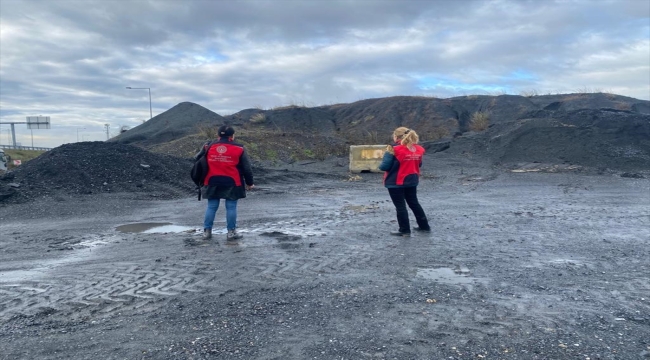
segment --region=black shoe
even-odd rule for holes
[[[408,232],[394,231],[389,233],[394,236],[410,237],[412,233]]]
[[[431,232],[431,228],[425,228],[415,227],[414,230],[422,232]]]

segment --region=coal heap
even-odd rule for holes
[[[10,172],[0,178],[0,204],[24,202],[47,196],[80,196],[104,193],[116,193],[121,192],[138,193],[146,198],[168,199],[188,196],[193,193],[194,186],[189,177],[189,171],[192,165],[190,160],[152,153],[131,145],[109,142],[83,142],[63,145],[45,153]]]
[[[531,112],[516,121],[498,123],[483,132],[464,135],[451,141],[424,142],[423,146],[433,153],[443,151],[451,155],[481,158],[491,164],[509,166],[520,163],[536,163],[578,165],[598,169],[609,169],[621,171],[637,171],[646,172],[650,170],[650,115],[630,111],[611,109],[583,109],[574,111],[557,111],[541,110]]]
[[[201,126],[209,126],[214,127],[224,123],[225,119],[219,115],[197,104],[189,102],[182,102],[170,109],[156,116],[140,125],[129,130],[108,141],[111,142],[118,142],[126,144],[131,144],[136,143],[141,146],[149,146],[168,142],[190,134],[197,133]]]

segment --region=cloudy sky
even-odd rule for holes
[[[368,0],[257,1],[125,0],[0,0],[0,122],[24,122],[26,116],[51,116],[52,129],[27,131],[26,125],[16,125],[17,142],[28,145],[51,147],[79,140],[105,140],[104,124],[111,124],[111,136],[121,125],[134,126],[149,118],[149,91],[125,87],[150,88],[154,116],[184,101],[197,103],[224,116],[254,106],[265,109],[287,105],[316,106],[398,95],[419,95],[445,97],[474,94],[568,93],[582,91],[602,91],[650,100],[650,3],[645,0],[504,0],[486,1],[472,0],[390,1]],[[0,125],[0,145],[9,143],[8,125]]]

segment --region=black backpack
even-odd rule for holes
[[[198,200],[201,201],[201,188],[206,177],[208,173],[209,169],[206,157],[210,147],[213,144],[209,144],[205,149],[204,154],[195,161],[193,166],[190,172],[190,177],[197,187],[198,196]]]

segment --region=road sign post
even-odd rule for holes
[[[12,145],[15,149],[17,145],[15,133],[15,124],[27,124],[28,129],[32,130],[33,129],[50,129],[50,116],[29,116],[26,118],[27,122],[0,122],[0,124],[8,124],[11,126],[12,140]]]

